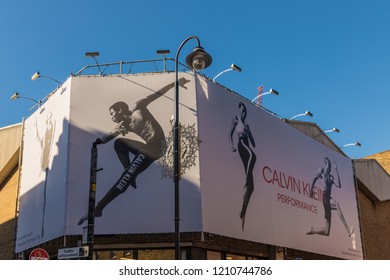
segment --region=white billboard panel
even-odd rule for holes
[[[92,144],[98,137],[103,142],[98,145],[98,166],[97,183],[95,221],[95,234],[174,232],[174,189],[171,171],[172,167],[172,117],[174,113],[175,97],[174,83],[175,77],[173,73],[96,77],[73,77],[70,120],[69,155],[68,198],[67,234],[81,234],[83,227],[87,225],[88,198],[91,150]],[[183,159],[188,165],[181,180],[181,231],[201,231],[201,212],[198,161],[198,150],[194,76],[183,73],[180,79],[180,121],[182,125],[184,140]]]
[[[205,79],[200,79],[197,86],[197,95],[200,150],[200,168],[202,192],[203,227],[204,231],[243,239],[349,259],[362,259],[362,249],[355,188],[351,160],[335,152],[275,117],[257,107],[239,95],[232,94],[219,86]]]
[[[32,247],[62,235],[64,235],[66,210],[66,194],[67,147],[68,139],[70,83],[66,83],[50,97],[48,101],[36,110],[25,122],[24,128],[23,149],[23,168],[21,174],[20,202],[17,233],[16,244],[16,252]]]

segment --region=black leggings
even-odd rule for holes
[[[125,170],[116,182],[99,202],[96,207],[95,214],[97,216],[102,216],[102,210],[113,200],[118,196],[126,191],[130,185],[131,186],[136,189],[136,179],[138,175],[144,171],[156,160],[161,157],[161,144],[157,147],[151,143],[146,144],[136,141],[123,138],[115,140],[114,147],[120,161]],[[134,158],[130,161],[129,153],[134,154]]]

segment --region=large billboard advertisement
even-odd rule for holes
[[[181,172],[180,191],[180,231],[185,232],[206,232],[348,259],[362,259],[362,250],[355,187],[351,160],[323,145],[251,103],[246,99],[225,89],[206,78],[190,73],[180,73]],[[82,235],[87,222],[90,175],[91,150],[93,143],[98,143],[95,234],[157,233],[174,232],[173,125],[175,102],[175,73],[151,74],[71,77],[48,101],[25,121],[22,180],[16,251],[21,251],[63,235]]]
[[[52,96],[41,108],[26,120],[25,125],[22,181],[20,211],[16,252],[21,251],[63,235],[82,235],[87,222],[90,174],[91,150],[92,144],[98,139],[97,181],[95,221],[95,234],[157,233],[174,231],[174,187],[172,175],[173,139],[173,123],[175,103],[175,76],[172,72],[163,74],[150,74],[111,76],[89,76],[71,77],[61,91]],[[179,80],[180,92],[180,115],[182,148],[180,197],[183,207],[181,211],[181,231],[202,231],[198,153],[197,121],[195,82],[193,74],[182,73]]]
[[[113,234],[167,232],[174,232],[174,188],[172,176],[172,131],[175,102],[175,73],[151,74],[93,77],[82,76],[72,78],[72,87],[69,138],[69,158],[67,234],[81,234],[87,222],[91,150],[92,145],[98,138],[97,184],[95,218],[95,234]],[[181,213],[181,231],[201,231],[200,187],[198,165],[197,116],[195,100],[195,80],[192,74],[182,73],[179,80],[180,92],[180,120],[182,127],[183,152],[182,163],[187,162],[186,168],[182,169],[181,190],[180,196],[183,207]]]
[[[200,168],[202,192],[203,227],[204,231],[232,237],[348,259],[362,259],[362,249],[357,207],[356,194],[351,160],[319,143],[286,123],[254,105],[244,98],[226,90],[206,79],[199,79],[197,87],[197,99],[200,151]]]
[[[66,210],[66,195],[68,139],[70,83],[65,83],[51,96],[49,101],[37,108],[35,112],[26,120],[24,126],[23,149],[23,161],[20,192],[20,201],[17,234],[16,245],[16,252],[38,245],[59,236],[64,235]]]

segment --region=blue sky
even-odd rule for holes
[[[286,119],[309,110],[314,114],[313,118],[303,117],[296,120],[314,122],[324,130],[337,127],[341,132],[328,134],[338,146],[359,141],[363,147],[350,146],[343,149],[348,156],[358,158],[390,149],[389,109],[390,91],[390,1],[334,0],[282,0],[232,1],[226,0],[168,1],[146,0],[139,1],[119,0],[112,1],[84,0],[51,1],[1,0],[0,8],[0,127],[11,125],[19,122],[30,114],[29,109],[34,104],[22,99],[11,102],[10,97],[16,91],[29,98],[41,99],[58,85],[47,79],[31,80],[32,74],[37,71],[44,75],[63,81],[86,65],[95,63],[83,55],[88,51],[100,51],[99,63],[158,58],[155,51],[159,49],[170,49],[173,58],[180,43],[190,35],[199,36],[203,47],[213,56],[213,64],[203,72],[211,78],[234,63],[244,70],[240,73],[230,71],[219,77],[218,82],[250,99],[256,98],[258,86],[263,85],[265,89],[274,88],[280,92],[279,96],[268,95],[264,97],[263,106]],[[185,61],[185,52],[190,52],[195,46],[195,41],[187,43],[181,52],[180,61]]]

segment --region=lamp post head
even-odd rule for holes
[[[333,128],[332,131],[338,133],[340,132],[340,130],[336,128]]]
[[[194,49],[192,53],[191,53],[187,56],[186,61],[187,66],[191,68],[192,69],[199,71],[204,69],[211,65],[212,62],[212,58],[207,52],[206,53],[202,47],[199,46]]]
[[[270,91],[270,93],[278,96],[279,94],[279,92],[271,88]]]

